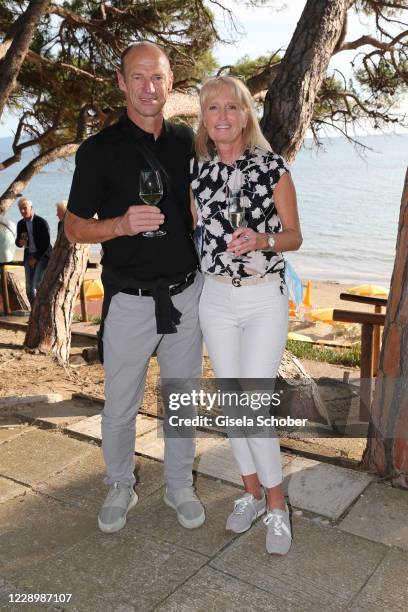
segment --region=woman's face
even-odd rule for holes
[[[216,145],[223,144],[240,144],[242,141],[242,132],[247,123],[248,113],[247,109],[242,109],[232,89],[223,83],[208,101],[203,109],[203,122],[209,136]]]

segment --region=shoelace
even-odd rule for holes
[[[273,512],[269,512],[263,520],[264,524],[268,526],[271,522],[273,529],[274,535],[279,536],[283,536],[283,530],[291,539],[291,533],[287,526],[283,521],[283,517],[281,514],[277,514]]]
[[[252,503],[253,499],[254,499],[252,495],[248,496],[246,496],[235,500],[234,505],[234,514],[242,514],[245,510],[248,505]]]

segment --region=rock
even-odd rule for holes
[[[89,347],[91,348],[87,348],[83,349],[82,354],[83,359],[88,363],[95,363],[99,361],[99,357],[98,350],[96,347]]]
[[[87,363],[84,358],[80,355],[74,355],[70,357],[69,365],[72,367],[79,367],[87,364]]]

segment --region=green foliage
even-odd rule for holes
[[[361,353],[361,346],[359,342],[349,348],[334,348],[315,345],[307,342],[303,342],[292,340],[288,340],[287,345],[287,349],[300,359],[306,359],[351,367],[357,367],[360,365]]]
[[[87,125],[86,133],[100,129],[109,115],[123,106],[123,97],[116,84],[116,70],[119,65],[121,52],[131,43],[147,39],[164,46],[169,54],[175,76],[175,84],[187,89],[215,70],[216,64],[211,52],[216,36],[209,11],[196,0],[155,0],[107,3],[73,0],[51,5],[50,14],[45,16],[37,30],[31,45],[32,56],[25,61],[19,75],[19,88],[9,100],[9,107],[14,108],[20,114],[25,113],[24,134],[34,137],[50,131],[51,126],[59,126],[41,140],[40,149],[75,139],[82,116]],[[3,17],[0,4],[0,28],[8,26],[7,15]],[[10,9],[12,2],[2,2]]]
[[[247,54],[241,58],[231,67],[230,72],[233,76],[236,76],[241,78],[246,79],[262,71],[265,67],[269,65],[271,59],[271,55],[262,55],[255,59],[251,60]],[[273,59],[272,63],[276,63],[280,61],[281,57],[277,55]]]
[[[93,315],[89,317],[88,318],[88,323],[92,325],[100,325],[101,319],[101,317],[97,315]],[[81,323],[82,321],[82,315],[80,314],[74,313],[73,318],[73,322],[76,323]]]

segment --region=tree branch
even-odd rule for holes
[[[40,172],[42,168],[48,164],[61,158],[69,157],[75,154],[80,144],[77,140],[72,142],[65,143],[52,148],[42,153],[28,163],[25,167],[12,182],[6,190],[0,197],[0,214],[4,213],[14,201],[20,192],[22,192],[33,176]]]
[[[111,82],[112,78],[110,77],[98,77],[89,72],[71,64],[65,62],[55,61],[50,60],[30,50],[27,55],[27,60],[39,66],[44,66],[44,65],[55,68],[61,68],[90,79],[96,82],[106,83],[107,82]]]
[[[373,37],[368,35],[365,35],[353,41],[347,42],[342,44],[340,48],[334,51],[333,55],[343,51],[356,49],[362,46],[366,45],[370,45],[375,47],[384,51],[392,49],[392,44],[379,41]]]
[[[15,88],[17,82],[17,78],[28,51],[35,29],[46,11],[51,0],[31,0],[26,10],[19,21],[19,26],[15,34],[13,41],[7,51],[1,66],[0,83],[0,118],[9,97]]]

